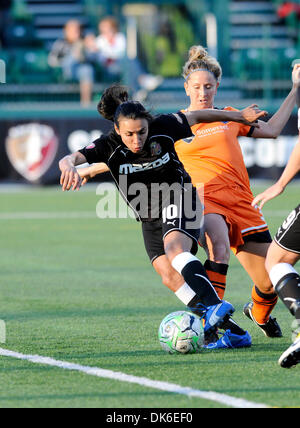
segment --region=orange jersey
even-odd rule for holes
[[[249,134],[251,127],[235,122],[216,122],[214,123],[201,123],[191,127],[195,137],[189,138],[176,142],[175,148],[180,159],[184,165],[186,170],[190,175],[195,186],[200,187],[204,183],[206,196],[211,191],[219,190],[232,184],[236,186],[237,182],[245,190],[250,188],[249,178],[238,139],[239,136],[246,136]],[[225,110],[235,111],[237,110],[231,107],[226,107]]]
[[[194,136],[177,142],[175,146],[178,155],[186,170],[190,175],[194,186],[199,189],[199,195],[204,205],[204,214],[218,214],[224,217],[229,229],[229,237],[232,250],[236,253],[241,246],[248,240],[255,240],[259,242],[270,242],[271,238],[268,231],[268,227],[261,211],[256,207],[252,207],[253,194],[250,188],[249,178],[238,139],[239,136],[248,136],[252,127],[234,122],[217,122],[215,123],[201,123],[192,127]],[[226,110],[236,110],[231,107],[227,107]],[[260,233],[260,239],[256,235]]]

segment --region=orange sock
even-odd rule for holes
[[[220,299],[223,300],[225,292],[226,286],[226,281],[228,269],[229,266],[226,264],[218,263],[208,260],[204,263],[204,267],[206,270],[207,275],[210,281],[214,287]]]
[[[277,294],[265,294],[260,291],[255,285],[252,291],[252,299],[254,304],[253,306],[252,313],[255,319],[258,324],[266,324],[269,319],[271,313],[274,308],[277,304],[278,298]]]

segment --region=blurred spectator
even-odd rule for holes
[[[99,64],[103,70],[104,74],[106,74],[109,80],[114,79],[120,79],[122,71],[122,64],[126,54],[126,38],[119,30],[119,25],[117,21],[114,17],[106,17],[99,22],[99,35],[96,37],[90,34],[85,39],[85,44],[87,48],[93,56],[94,60]]]
[[[48,62],[51,67],[62,67],[63,77],[65,81],[75,80],[80,83],[80,97],[82,105],[89,105],[91,102],[94,79],[94,70],[92,64],[88,62],[87,53],[84,46],[84,42],[81,36],[81,26],[79,21],[75,20],[69,20],[64,27],[64,40],[58,40],[54,43],[48,58]]]
[[[0,0],[0,42],[2,47],[6,47],[7,45],[6,29],[9,24],[10,18],[10,12],[12,5],[12,0]]]
[[[99,34],[96,38],[94,35],[87,35],[85,39],[85,45],[90,54],[89,58],[100,65],[105,78],[110,81],[115,80],[120,81],[124,76],[124,69],[127,68],[128,82],[129,86],[134,90],[134,98],[143,101],[147,96],[149,92],[157,88],[162,82],[162,77],[149,74],[145,71],[138,58],[131,60],[126,57],[127,44],[125,35],[119,31],[119,22],[113,17],[108,16],[102,19],[98,24]]]
[[[300,4],[298,4],[294,2],[285,1],[278,9],[277,12],[278,16],[283,19],[288,17],[294,13],[298,16],[298,19],[300,19]]]

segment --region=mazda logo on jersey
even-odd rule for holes
[[[57,152],[58,144],[58,140],[53,129],[50,126],[34,123],[15,126],[9,129],[6,141],[6,149],[9,160],[16,171],[29,181],[33,182],[42,177],[51,165]]]
[[[158,168],[166,164],[170,161],[170,157],[169,153],[166,153],[162,158],[158,159],[153,162],[140,164],[126,164],[120,165],[119,173],[125,175],[134,173],[141,172]]]

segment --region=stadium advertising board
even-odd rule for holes
[[[2,130],[0,144],[0,180],[19,181],[23,181],[38,184],[50,184],[59,182],[60,173],[58,167],[58,161],[64,156],[79,149],[84,147],[109,130],[112,124],[105,120],[90,119],[86,120],[70,119],[56,119],[54,120],[32,121],[31,120],[13,121],[2,121],[1,126]]]
[[[24,120],[17,121],[7,120],[0,121],[1,126],[0,147],[0,181],[27,182],[37,184],[51,184],[58,183],[60,174],[58,167],[58,162],[63,156],[86,146],[111,128],[110,122],[100,119],[57,119],[40,121]],[[297,117],[293,116],[289,121],[281,136],[275,140],[271,139],[264,139],[240,138],[241,145],[246,165],[251,178],[262,178],[277,179],[284,168],[298,138],[297,129]]]

